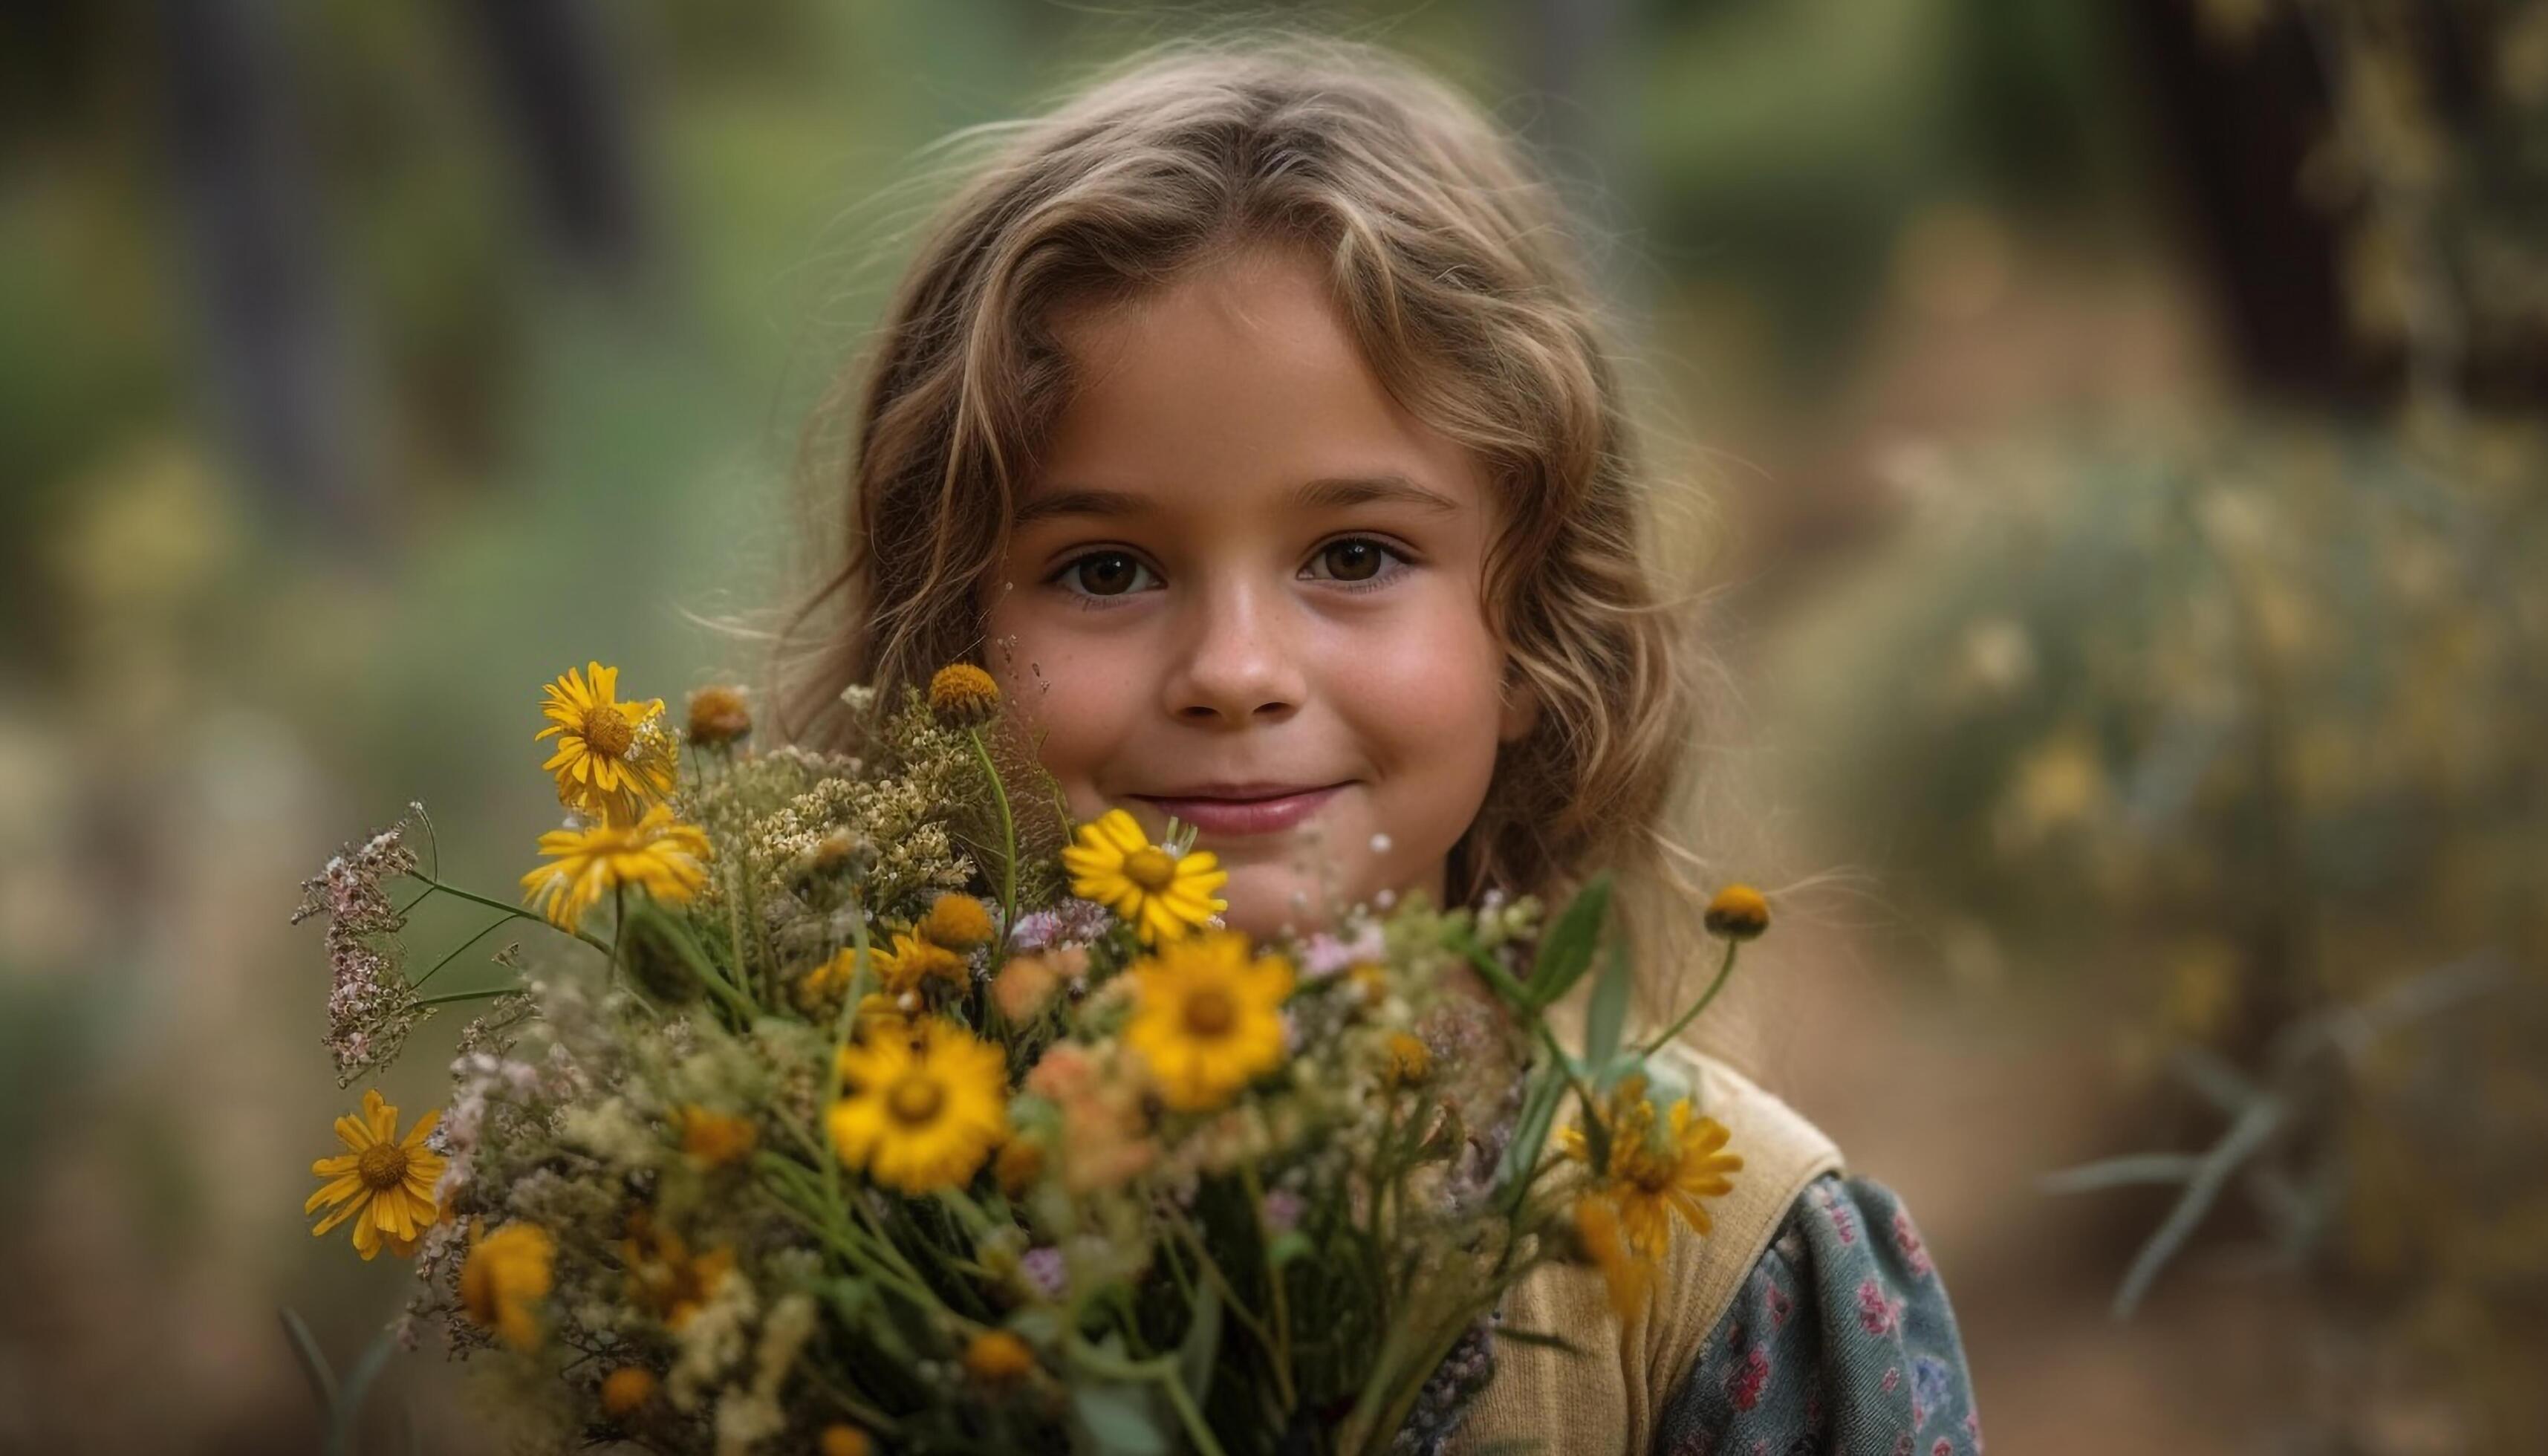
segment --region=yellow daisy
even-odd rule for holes
[[[561,803],[611,823],[625,823],[636,819],[646,805],[671,793],[675,780],[674,743],[659,721],[665,709],[662,699],[620,701],[614,697],[617,670],[592,662],[586,673],[572,670],[548,685],[542,711],[550,721],[535,740],[557,739],[556,752],[542,767],[556,775]]]
[[[893,933],[889,950],[869,952],[876,978],[888,992],[897,995],[918,990],[927,979],[940,979],[961,988],[966,979],[967,963],[964,956],[934,942],[909,933]]]
[[[361,1117],[339,1117],[333,1128],[349,1152],[314,1161],[312,1173],[328,1181],[305,1202],[305,1215],[331,1204],[338,1206],[313,1228],[320,1236],[350,1218],[355,1220],[351,1241],[366,1261],[378,1256],[386,1238],[394,1253],[411,1255],[422,1232],[440,1220],[433,1192],[446,1164],[443,1156],[425,1148],[424,1140],[438,1120],[438,1113],[425,1113],[403,1139],[396,1136],[398,1113],[375,1089],[364,1093]]]
[[[846,1089],[827,1115],[827,1128],[840,1158],[885,1184],[912,1195],[965,1183],[1006,1134],[1006,1058],[1001,1046],[980,1041],[953,1022],[929,1021],[914,1038],[883,1037],[845,1047],[838,1058]]]
[[[470,1248],[459,1277],[458,1292],[467,1317],[482,1328],[493,1329],[516,1348],[529,1349],[538,1342],[537,1307],[553,1288],[555,1241],[549,1231],[536,1225],[514,1222],[481,1237],[477,1228],[472,1228]]]
[[[1654,1137],[1654,1109],[1640,1082],[1630,1082],[1614,1100],[1614,1111],[1605,1120],[1611,1143],[1610,1165],[1598,1191],[1615,1205],[1619,1222],[1631,1248],[1649,1259],[1660,1259],[1669,1247],[1671,1214],[1678,1213],[1700,1236],[1712,1231],[1712,1218],[1700,1200],[1723,1196],[1732,1190],[1731,1174],[1743,1166],[1742,1156],[1722,1150],[1730,1138],[1727,1129],[1713,1119],[1696,1116],[1686,1099],[1674,1103],[1664,1136]],[[1580,1128],[1565,1129],[1565,1149],[1578,1160],[1590,1161],[1590,1144]]]
[[[657,803],[634,824],[552,831],[541,836],[538,849],[553,862],[525,873],[520,880],[526,900],[540,900],[550,921],[572,932],[588,910],[612,889],[633,884],[661,901],[687,902],[705,882],[704,861],[710,856],[709,841],[699,828],[674,820],[670,807]]]
[[[1227,908],[1227,901],[1212,895],[1229,877],[1210,852],[1175,853],[1150,843],[1129,811],[1115,807],[1094,821],[1077,826],[1074,843],[1061,852],[1074,894],[1103,904],[1134,925],[1144,946],[1173,941]]]
[[[1634,1317],[1641,1307],[1657,1273],[1655,1260],[1640,1255],[1623,1237],[1619,1213],[1614,1201],[1598,1193],[1586,1193],[1578,1198],[1571,1209],[1577,1240],[1601,1273],[1611,1306],[1623,1324]]]
[[[1137,1006],[1124,1032],[1125,1042],[1140,1056],[1168,1106],[1186,1112],[1216,1108],[1248,1081],[1280,1064],[1285,1054],[1285,1030],[1279,1009],[1294,988],[1293,966],[1278,954],[1251,955],[1247,937],[1235,931],[1217,931],[1172,943],[1132,965]]]
[[[819,1013],[823,1007],[845,993],[855,974],[856,953],[853,947],[841,951],[806,971],[794,984],[794,995],[799,1007],[809,1014]]]

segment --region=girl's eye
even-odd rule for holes
[[[1373,538],[1349,537],[1327,543],[1319,550],[1313,561],[1326,565],[1328,575],[1319,579],[1334,581],[1342,585],[1377,585],[1388,574],[1387,564],[1392,557],[1404,561],[1402,553]]]
[[[1152,570],[1130,552],[1116,549],[1099,549],[1071,559],[1048,580],[1067,591],[1079,606],[1094,608],[1113,604],[1125,597],[1159,585]],[[1367,537],[1346,537],[1327,543],[1317,550],[1306,576],[1349,589],[1373,590],[1396,578],[1390,563],[1409,564],[1403,552],[1383,542]]]
[[[1077,595],[1099,598],[1121,596],[1138,589],[1141,575],[1148,570],[1138,559],[1123,551],[1101,550],[1074,559],[1061,569],[1052,580],[1067,586],[1075,573],[1080,583],[1074,590]]]

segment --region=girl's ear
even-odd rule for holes
[[[1499,724],[1499,739],[1507,743],[1519,741],[1534,729],[1540,716],[1540,699],[1533,685],[1513,670],[1508,660],[1500,695],[1502,703]]]

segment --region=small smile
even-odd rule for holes
[[[1285,831],[1308,819],[1347,783],[1338,782],[1316,786],[1253,783],[1195,786],[1170,794],[1139,794],[1130,795],[1211,835],[1262,835]]]

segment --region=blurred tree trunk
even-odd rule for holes
[[[2227,44],[2207,20],[2203,0],[2113,0],[2151,114],[2157,153],[2180,225],[2219,296],[2230,350],[2251,385],[2267,395],[2343,408],[2368,408],[2390,392],[2395,374],[2367,359],[2349,335],[2339,278],[2340,222],[2309,204],[2296,180],[2325,123],[2329,97],[2308,38],[2293,24],[2269,23],[2242,44]]]

